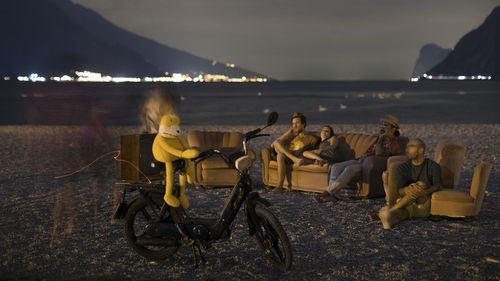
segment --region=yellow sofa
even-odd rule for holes
[[[363,168],[362,177],[358,179],[354,179],[352,184],[355,189],[355,195],[367,197],[375,197],[384,195],[383,182],[382,184],[381,173],[386,169],[387,157],[370,156],[363,163]],[[323,192],[328,185],[329,176],[331,165],[325,165],[321,166],[313,164],[297,166],[292,167],[291,175],[292,189],[313,192]],[[358,158],[363,155],[376,140],[376,136],[346,133],[335,135],[339,140],[339,147],[344,160],[348,160]],[[278,182],[277,163],[271,148],[266,148],[261,150],[262,169],[262,180],[265,185],[276,187]],[[400,137],[400,146],[403,153],[408,141],[407,137]],[[285,177],[284,187],[288,186],[288,182]]]

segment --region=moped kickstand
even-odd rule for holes
[[[200,261],[204,263],[205,264],[207,264],[207,262],[202,253],[199,245],[197,244],[193,244],[191,245],[192,249],[194,258],[194,264],[195,268],[198,268],[199,263],[198,260],[195,248],[197,248],[199,256],[200,256]]]

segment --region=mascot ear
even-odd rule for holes
[[[168,123],[168,116],[164,115],[161,117],[160,124],[161,125],[166,126]]]

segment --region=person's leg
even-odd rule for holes
[[[391,211],[388,206],[382,207],[379,213],[379,216],[382,222],[384,230],[385,229],[389,229],[393,227],[393,226],[406,219],[409,217],[409,212],[405,209],[398,209]]]
[[[336,194],[339,190],[345,186],[355,177],[361,174],[362,169],[362,165],[356,159],[351,161],[345,161],[350,163],[337,166],[337,168],[343,168],[342,172],[332,181],[331,181],[326,189],[323,193],[319,195],[314,198],[316,202],[322,203],[332,201],[338,201]]]
[[[319,155],[311,151],[304,151],[303,154],[304,158],[305,157],[309,160],[315,160],[319,161],[323,160]]]
[[[392,186],[391,186],[387,183],[385,183],[384,186],[384,190],[386,195],[385,197],[387,206],[393,206],[396,202],[397,199],[404,196],[400,190],[402,190],[403,189],[398,189],[395,184]]]
[[[402,209],[413,203],[418,199],[422,197],[423,198],[419,200],[425,200],[426,197],[427,199],[427,193],[425,190],[421,190],[419,193],[413,194],[404,194],[399,201],[390,208],[391,212],[397,209]]]
[[[333,164],[331,168],[329,179],[329,183],[330,183],[336,180],[337,177],[342,173],[345,168],[353,164],[355,164],[359,163],[358,160],[349,160],[347,161],[341,162]]]
[[[290,159],[295,163],[299,163],[301,159],[301,158],[296,156],[293,152],[287,149],[280,144],[276,144],[275,147],[276,152],[279,154],[283,154]]]
[[[328,192],[333,195],[334,194],[339,190],[347,185],[353,178],[358,176],[361,174],[362,170],[362,164],[361,164],[357,162],[354,162],[350,165],[345,167],[342,172],[338,175],[334,181],[330,183],[327,189]]]
[[[283,153],[279,152],[278,151],[277,157],[277,161],[278,183],[277,188],[282,188],[284,181],[286,172],[286,168],[285,157],[286,157]]]

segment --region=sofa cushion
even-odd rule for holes
[[[312,164],[308,164],[310,165],[302,165],[294,168],[294,170],[301,171],[315,172],[324,173],[329,173],[331,166],[332,165],[321,165],[323,166]]]
[[[213,156],[207,159],[206,159],[200,163],[202,168],[205,169],[225,169],[229,168],[229,167],[225,161],[223,160],[218,156]]]
[[[432,196],[432,200],[445,201],[463,202],[465,203],[470,202],[474,202],[474,198],[473,198],[466,192],[462,191],[450,190],[446,189],[444,190],[438,191],[433,193]]]
[[[329,173],[331,165],[325,165],[321,166],[314,164],[309,164],[307,165],[295,166],[294,165],[293,170],[298,171],[305,171],[314,172],[325,173]],[[269,167],[273,169],[277,169],[277,161],[271,160],[269,163]]]
[[[237,151],[243,150],[242,143],[243,134],[239,132],[217,132],[195,131],[189,131],[188,134],[187,140],[190,147],[197,147],[201,150],[206,150],[211,148],[216,149],[233,148]]]

